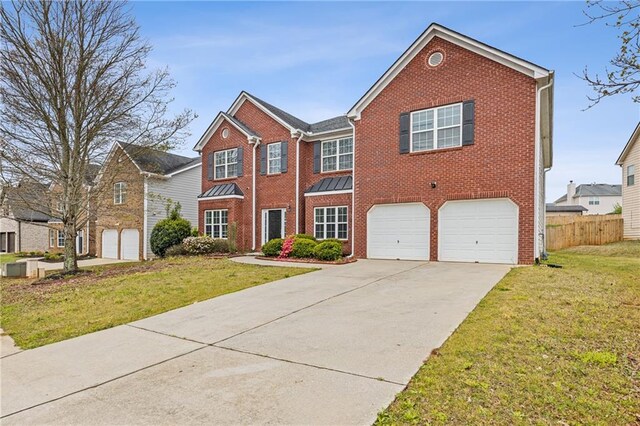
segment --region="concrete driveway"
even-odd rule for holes
[[[483,297],[509,270],[509,266],[493,265],[361,260],[355,263],[282,280],[230,294],[118,327],[2,358],[2,424],[292,424],[371,424],[377,415],[410,380],[432,349],[439,347]]]

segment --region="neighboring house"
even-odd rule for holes
[[[0,252],[5,253],[39,251],[47,251],[49,247],[49,229],[47,225],[50,217],[46,212],[48,210],[44,206],[48,205],[48,199],[46,193],[46,188],[36,184],[22,184],[15,187],[5,186],[0,189]],[[41,205],[42,209],[34,210],[35,204]]]
[[[639,122],[633,133],[616,162],[622,169],[622,213],[624,225],[624,239],[640,239],[640,183],[636,173],[640,168],[640,136],[640,124]]]
[[[202,192],[198,198],[200,232],[219,238],[228,238],[228,225],[236,223],[238,248],[257,251],[269,239],[299,232],[314,234],[318,239],[338,238],[344,241],[345,250],[358,257],[532,264],[544,250],[543,243],[545,216],[545,170],[552,166],[553,72],[436,24],[432,24],[345,115],[310,124],[246,92],[242,92],[227,111],[218,114],[195,146],[207,167],[202,168]]]
[[[197,226],[197,210],[196,197],[200,193],[199,186],[201,174],[199,157],[191,158],[131,144],[115,143],[100,172],[97,195],[96,234],[98,257],[134,260],[153,258],[149,241],[153,226],[166,215],[168,205],[180,203],[182,216],[191,222],[193,226]]]
[[[584,214],[587,210],[586,208],[580,205],[558,205],[551,203],[546,203],[546,217],[559,216],[580,216]]]
[[[87,205],[85,211],[87,215],[82,215],[79,219],[78,227],[76,231],[76,254],[96,256],[96,210],[95,201],[90,199],[91,192],[100,169],[100,165],[96,164],[90,164],[87,168],[83,185],[83,197]],[[59,197],[61,190],[59,185],[53,184],[49,186],[51,217],[48,223],[49,228],[48,245],[48,251],[60,253],[64,252],[65,242],[63,224],[60,218],[60,202]]]
[[[567,193],[553,203],[558,206],[573,206],[577,205],[582,206],[588,210],[584,214],[590,215],[599,214],[607,214],[612,213],[617,206],[622,204],[622,192],[621,185],[601,184],[582,184],[577,186],[571,180],[567,186]]]

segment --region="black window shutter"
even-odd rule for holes
[[[262,175],[266,175],[267,169],[267,146],[265,145],[260,145],[260,174]]]
[[[237,176],[239,177],[243,176],[243,147],[238,147],[237,150]]]
[[[282,143],[281,141],[281,171],[282,173],[286,173],[288,168],[288,143],[287,141],[283,141]]]
[[[215,153],[212,152],[208,153],[208,160],[207,166],[208,180],[213,180],[214,176],[214,154]]]
[[[462,121],[462,145],[465,146],[474,144],[474,140],[475,112],[475,100],[471,100],[463,102]]]
[[[409,132],[410,122],[410,113],[402,113],[400,115],[400,119],[399,152],[402,154],[410,152],[410,136]]]
[[[314,166],[314,171],[313,169],[314,174],[319,173],[320,173],[321,169],[321,142],[319,141],[315,141],[313,147],[314,156],[313,154]]]

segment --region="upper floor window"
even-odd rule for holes
[[[629,165],[627,168],[627,186],[631,186],[634,185],[635,181],[635,165]]]
[[[118,182],[114,184],[114,204],[124,204],[126,201],[126,183],[124,182]]]
[[[353,139],[349,137],[335,140],[323,141],[322,144],[322,171],[325,172],[343,170],[350,170],[353,166]]]
[[[411,115],[411,151],[415,152],[438,149],[462,146],[462,133],[461,129],[462,115],[462,104],[455,104],[441,107],[412,112]]]
[[[228,221],[228,210],[206,210],[204,213],[204,234],[207,236],[218,239],[227,239]]]
[[[57,233],[57,246],[60,247],[64,247],[65,245],[65,240],[63,231],[58,230]]]
[[[276,143],[272,143],[267,145],[268,153],[268,174],[273,174],[281,172],[281,143],[280,142]]]
[[[589,197],[588,205],[599,205],[600,203],[599,197]]]
[[[237,148],[236,148],[223,151],[215,152],[215,179],[221,179],[235,177],[237,176],[237,160],[238,162],[237,153],[238,153]]]

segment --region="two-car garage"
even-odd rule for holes
[[[494,199],[458,200],[445,202],[438,210],[438,260],[443,261],[466,262],[498,263],[516,264],[518,260],[518,208],[511,200],[504,198]],[[369,258],[415,260],[428,260],[430,243],[430,210],[422,203],[399,203],[374,205],[367,214],[367,253]]]
[[[120,233],[115,229],[103,229],[101,243],[102,251],[102,257],[112,259],[135,260],[139,260],[140,246],[140,232],[136,229],[123,229]],[[118,239],[120,239],[120,247],[118,244]]]

